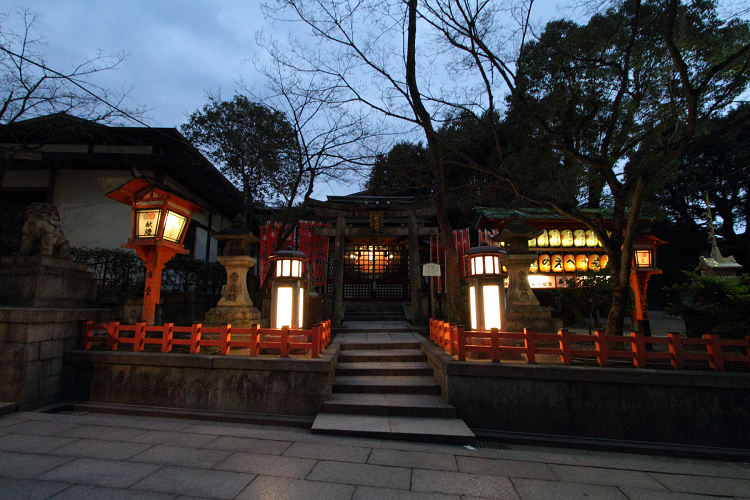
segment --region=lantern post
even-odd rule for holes
[[[145,263],[146,271],[143,305],[141,319],[149,325],[154,325],[155,309],[160,300],[162,273],[165,264],[177,254],[189,254],[182,244],[187,229],[194,213],[202,213],[203,209],[195,203],[175,194],[168,188],[153,180],[140,175],[107,194],[108,197],[130,206],[132,210],[132,219],[131,238],[121,247],[134,249],[136,253]]]
[[[633,247],[633,265],[631,273],[631,287],[634,291],[635,301],[634,320],[638,324],[639,330],[644,336],[651,336],[650,324],[646,292],[649,280],[652,275],[661,274],[662,272],[656,265],[656,248],[666,242],[649,234],[635,241]]]
[[[497,246],[482,246],[469,249],[466,254],[470,264],[470,276],[468,276],[471,326],[471,330],[488,330],[492,328],[503,329],[505,325],[505,294],[504,279],[500,257],[505,254]]]
[[[303,252],[288,248],[274,252],[269,258],[269,262],[275,263],[276,269],[272,287],[271,316],[271,327],[277,329],[287,325],[290,329],[300,329],[304,327],[305,282],[303,268],[305,263],[309,260]]]

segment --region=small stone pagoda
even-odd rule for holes
[[[260,241],[252,232],[247,230],[244,217],[239,215],[234,217],[231,227],[212,233],[212,238],[225,242],[225,251],[223,256],[218,256],[217,260],[225,267],[227,275],[227,283],[224,289],[222,296],[217,305],[206,313],[204,323],[208,326],[219,326],[227,323],[238,328],[248,328],[254,324],[262,324],[261,313],[253,304],[247,289],[247,274],[249,269],[257,263],[257,259],[250,256],[250,245]]]
[[[707,226],[709,233],[709,241],[711,244],[711,252],[709,257],[699,257],[699,264],[695,271],[700,272],[702,276],[729,278],[736,278],[738,272],[744,267],[737,263],[734,256],[723,257],[718,247],[713,223],[713,219],[708,198],[706,195],[707,211]]]

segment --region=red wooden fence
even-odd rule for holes
[[[437,345],[461,361],[466,361],[466,352],[480,352],[489,353],[493,362],[499,362],[501,353],[525,354],[527,364],[536,364],[536,355],[547,355],[558,356],[563,365],[571,365],[573,356],[595,358],[600,366],[607,367],[611,359],[630,359],[636,368],[644,368],[649,360],[668,359],[674,369],[685,369],[685,361],[703,360],[708,362],[710,367],[717,371],[723,371],[725,362],[730,361],[750,364],[750,336],[740,339],[721,339],[715,335],[706,335],[702,338],[682,338],[678,333],[668,333],[668,337],[646,337],[640,332],[631,332],[630,336],[607,336],[604,331],[596,331],[594,335],[572,334],[563,329],[556,333],[538,333],[526,328],[523,333],[501,332],[494,328],[489,331],[466,331],[463,327],[430,318],[430,339]],[[593,349],[572,348],[571,342],[586,342],[595,344]],[[668,352],[647,350],[647,345],[668,344]],[[630,350],[613,350],[608,347],[617,343],[630,347]],[[555,343],[559,347],[537,346],[541,342]],[[727,352],[726,347],[734,347],[743,352]],[[522,341],[523,345],[508,345],[519,343],[513,341]]]
[[[91,321],[84,322],[81,340],[81,349],[91,349],[93,344],[103,344],[106,350],[117,350],[120,344],[132,344],[134,353],[143,351],[146,344],[160,345],[162,354],[171,352],[173,346],[180,345],[189,346],[190,353],[199,353],[202,347],[219,347],[219,354],[229,354],[232,348],[250,348],[249,355],[256,356],[261,348],[271,348],[280,349],[280,357],[288,357],[290,349],[305,349],[310,350],[312,358],[317,358],[331,340],[331,323],[328,319],[309,330],[290,330],[287,326],[280,329],[264,329],[254,325],[250,328],[232,328],[230,324],[219,327],[204,327],[200,322],[187,327],[174,326],[171,322],[160,326],[148,326],[144,321],[131,325],[122,325],[118,322],[103,324],[95,324]],[[238,336],[245,336],[241,340]],[[211,338],[205,337],[207,333]]]

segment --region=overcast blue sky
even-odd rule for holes
[[[9,14],[6,25],[18,33],[23,32],[16,11],[25,7],[40,15],[37,28],[47,44],[46,61],[51,68],[63,71],[100,51],[107,53],[126,52],[129,58],[115,71],[108,71],[97,76],[94,82],[109,89],[132,86],[131,101],[126,106],[146,106],[151,126],[178,127],[187,120],[187,115],[206,104],[206,92],[221,89],[223,98],[231,98],[239,78],[260,88],[264,84],[250,60],[265,54],[255,43],[255,33],[262,30],[279,38],[286,38],[286,33],[276,31],[264,20],[258,1],[250,0],[125,0],[118,2],[99,0],[26,0],[22,3],[4,3],[0,11]],[[322,200],[328,194],[346,194],[360,189],[356,186],[319,186],[314,196]],[[541,10],[551,17],[555,11],[556,0],[546,0],[541,4],[551,6]]]

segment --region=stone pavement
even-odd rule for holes
[[[145,417],[137,417],[87,413],[54,414],[27,412],[0,416],[0,499],[178,499],[199,498],[232,499],[330,499],[465,500],[485,498],[500,499],[555,499],[706,500],[718,498],[750,498],[750,468],[748,464],[506,445],[504,449],[477,448],[315,435],[302,429]]]

